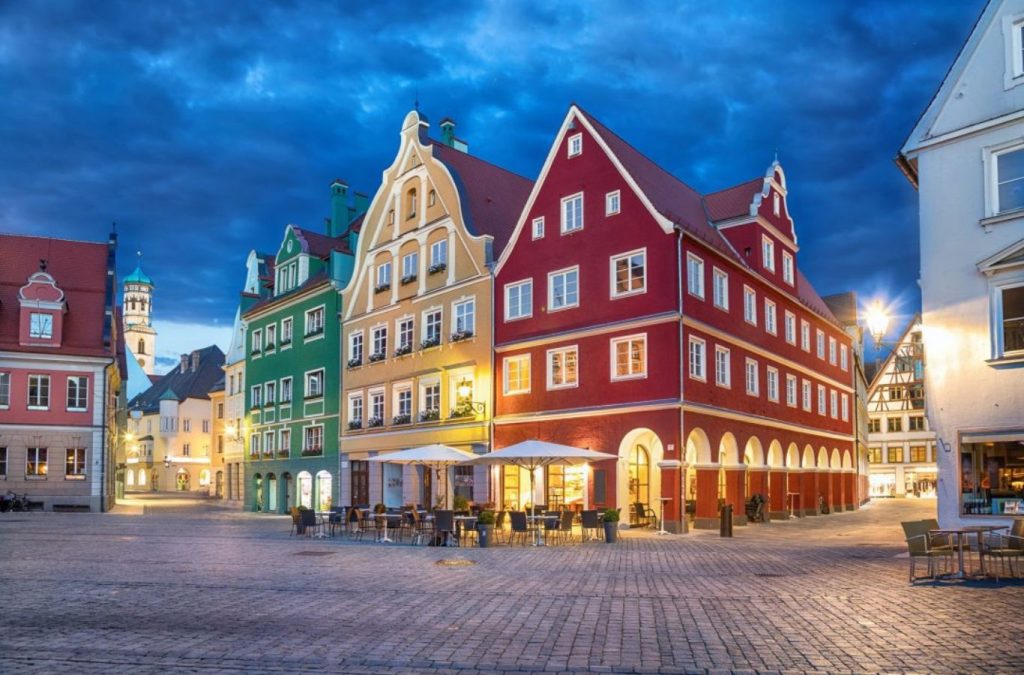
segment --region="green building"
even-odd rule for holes
[[[347,184],[336,180],[331,184],[332,216],[325,220],[326,235],[289,225],[265,282],[270,293],[250,295],[242,314],[246,326],[245,409],[244,437],[248,448],[245,456],[246,510],[281,513],[298,504],[325,511],[331,503],[338,503],[340,362],[340,291],[352,274],[357,236],[367,207],[367,198],[357,192],[350,201]]]

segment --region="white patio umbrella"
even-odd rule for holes
[[[476,457],[473,453],[441,444],[431,444],[401,451],[382,454],[369,459],[372,462],[386,462],[400,464],[420,465],[427,466],[438,472],[453,465],[467,460]],[[445,483],[443,493],[443,505],[446,506],[447,494],[447,471],[445,471]]]
[[[514,465],[527,469],[530,477],[531,501],[537,501],[533,498],[535,477],[534,473],[537,468],[554,464],[577,465],[606,460],[618,460],[616,455],[531,439],[482,455],[477,455],[464,461],[468,464],[501,465]]]

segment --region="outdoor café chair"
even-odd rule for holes
[[[455,530],[454,511],[450,510],[436,510],[434,513],[434,531],[435,537],[441,537],[440,545],[444,545],[454,538]]]
[[[646,506],[640,502],[634,503],[634,515],[637,525],[641,527],[656,526],[657,522],[656,515],[653,510]]]
[[[998,568],[1004,570],[1008,568],[1011,576],[1020,576],[1020,570],[1019,564],[1024,555],[1024,520],[1016,520],[1008,534],[992,534],[986,545],[981,547],[981,555],[996,559],[999,563]],[[997,582],[1000,577],[998,570],[995,575]]]
[[[600,519],[599,510],[583,510],[581,517],[581,541],[601,540],[601,531],[603,527]],[[595,533],[588,536],[588,532]]]
[[[319,534],[320,529],[320,522],[318,521],[316,513],[310,509],[300,510],[300,519],[302,530],[306,537],[311,537]]]
[[[950,535],[942,534],[940,535],[932,535],[930,538],[930,545],[932,549],[950,548],[957,551],[957,545],[951,542]],[[927,531],[936,530],[940,529],[938,519],[932,518],[930,519],[925,519],[919,522],[925,525]],[[970,551],[970,543],[964,537],[963,541],[964,551]]]
[[[507,516],[507,511],[499,511],[496,516],[495,525],[493,529],[493,533],[495,540],[495,544],[500,543],[501,538],[505,537],[505,527]]]
[[[559,524],[560,526],[558,531],[561,539],[564,542],[570,542],[572,539],[572,531],[575,514],[571,511],[566,510],[561,513]]]
[[[545,519],[542,521],[543,525],[545,540],[548,540],[548,535],[551,534],[555,535],[555,539],[557,539],[560,523],[560,513],[557,511],[548,511],[544,512]]]
[[[292,520],[291,535],[298,535],[301,529],[301,519],[298,507],[291,507],[289,510]]]
[[[529,531],[526,512],[522,511],[512,511],[509,515],[511,526],[511,530],[508,543],[510,546],[514,543],[516,536],[521,536],[524,545],[526,544]]]
[[[906,521],[901,523],[904,531],[910,559],[909,577],[911,584],[918,578],[915,574],[917,560],[922,559],[927,560],[928,578],[935,578],[935,560],[946,560],[947,569],[951,568],[954,551],[951,546],[941,546],[937,548],[932,547],[929,532],[931,528],[926,521]]]
[[[427,521],[422,518],[418,510],[415,509],[410,513],[413,524],[413,534],[411,542],[414,546],[420,543],[425,539],[429,542],[433,536],[434,530],[432,521]]]
[[[345,520],[345,511],[344,507],[331,507],[328,517],[329,530],[329,534],[332,538],[338,528],[343,528]]]

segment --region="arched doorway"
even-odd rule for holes
[[[126,472],[126,483],[127,487],[134,487],[135,483],[135,473],[133,469],[129,468]]]
[[[636,504],[640,504],[657,514],[661,513],[661,470],[656,467],[663,458],[663,448],[661,440],[655,432],[646,428],[639,428],[631,431],[625,435],[620,443],[616,482],[616,506],[622,510],[621,522],[636,523]]]
[[[297,476],[298,500],[298,505],[308,508],[313,508],[313,477],[308,471],[302,471]]]
[[[688,518],[692,520],[696,517],[698,497],[698,478],[697,467],[712,464],[710,442],[705,432],[700,428],[695,428],[689,432],[686,443],[685,456],[686,469],[683,490],[685,497],[685,512]]]
[[[272,473],[268,473],[266,478],[267,500],[266,510],[271,513],[278,513],[278,487],[276,474]]]
[[[263,511],[263,479],[261,474],[258,473],[253,476],[253,481],[254,511]]]
[[[322,511],[329,511],[333,503],[332,492],[332,476],[327,470],[320,470],[316,476],[316,490],[317,510]]]
[[[177,491],[190,491],[190,473],[183,467],[178,469],[176,476],[176,487]]]
[[[290,472],[284,472],[281,477],[281,490],[283,490],[283,496],[282,503],[286,512],[290,511],[292,507],[296,506],[294,499],[294,491],[292,488],[292,482],[293,478]]]
[[[147,484],[147,471],[144,469],[140,469],[138,473],[138,487],[145,487]]]

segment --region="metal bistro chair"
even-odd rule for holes
[[[927,560],[928,578],[935,578],[935,560],[946,560],[947,569],[951,568],[954,551],[952,547],[947,545],[934,549],[931,544],[931,538],[928,533],[930,527],[925,521],[907,521],[901,523],[905,534],[910,560],[909,578],[911,583],[920,578],[915,575],[916,560],[921,559]]]
[[[411,513],[411,518],[413,526],[413,532],[411,542],[414,546],[423,542],[425,537],[428,542],[432,538],[434,530],[432,521],[427,521],[423,519],[417,509],[413,509]]]
[[[643,527],[657,526],[657,517],[653,510],[645,505],[641,502],[636,502],[634,505],[634,515],[636,522],[636,526]]]
[[[458,546],[458,541],[455,535],[455,530],[454,511],[450,510],[436,510],[434,513],[434,545],[449,545],[453,538],[456,542]]]
[[[329,535],[334,538],[336,530],[344,528],[345,518],[345,507],[331,507],[328,518],[329,530]]]
[[[298,507],[291,507],[289,510],[292,520],[291,530],[290,534],[295,535],[299,534],[302,527],[300,513]]]
[[[300,511],[301,526],[306,537],[312,537],[319,536],[321,528],[315,512],[310,509],[305,509]]]
[[[601,541],[601,532],[603,528],[598,510],[583,510],[581,517],[581,542],[592,541]],[[597,534],[587,535],[591,531]]]
[[[508,545],[510,546],[514,543],[516,536],[521,536],[524,546],[527,542],[529,531],[526,511],[514,511],[509,513],[511,528],[509,536]]]
[[[545,541],[550,541],[551,539],[550,535],[554,535],[554,539],[557,540],[559,531],[560,521],[560,511],[548,511],[544,512],[545,519],[542,521]]]
[[[493,529],[493,534],[495,538],[495,544],[500,543],[501,538],[505,537],[505,527],[507,516],[507,511],[500,511],[496,514],[495,525]]]
[[[1019,562],[1024,556],[1024,520],[1016,520],[1008,534],[992,534],[987,544],[981,547],[981,555],[990,557],[999,561],[999,569],[1009,568],[1010,576],[1019,576],[1021,572],[1019,566]],[[995,577],[997,581],[1001,578],[997,570]]]
[[[572,532],[575,515],[572,511],[562,511],[561,514],[558,533],[560,538],[563,543],[571,542],[573,537]]]

